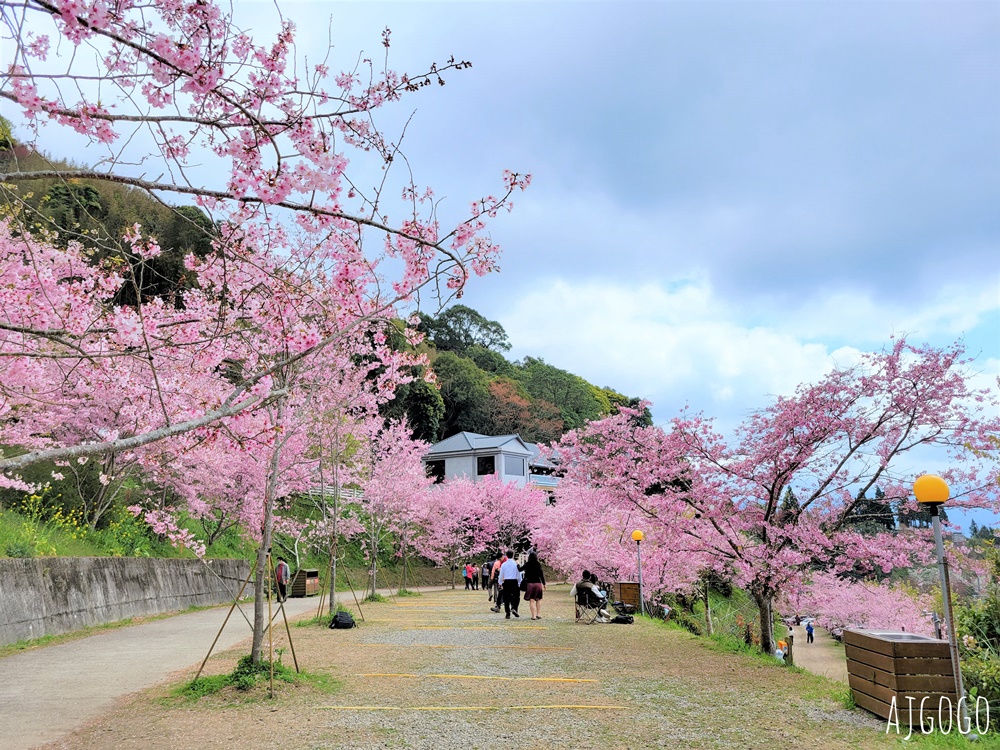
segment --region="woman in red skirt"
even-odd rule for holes
[[[541,602],[545,588],[545,580],[543,571],[536,554],[533,550],[529,555],[528,559],[523,568],[523,581],[526,585],[524,599],[528,601],[532,620],[541,619],[540,612]]]

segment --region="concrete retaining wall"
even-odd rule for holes
[[[232,600],[249,571],[249,563],[239,560],[152,559],[136,558],[37,558],[33,559],[0,559],[0,646],[42,636],[66,633],[83,627],[186,609],[191,606],[222,604]]]

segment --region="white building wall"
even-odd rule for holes
[[[521,488],[526,487],[528,479],[527,472],[527,457],[520,457],[508,456],[502,453],[495,455],[495,467],[498,475],[504,483],[514,483]],[[445,459],[445,476],[451,478],[465,477],[473,481],[477,481],[481,478],[477,474],[478,465],[477,456],[465,456],[449,457]],[[507,458],[513,459],[519,458],[524,468],[524,474],[512,474],[507,471]]]
[[[525,458],[503,455],[501,465],[497,470],[502,472],[500,475],[502,480],[505,484],[514,483],[520,488],[525,487],[527,482],[526,472],[527,470],[526,466],[527,462]],[[521,466],[525,468],[521,474],[514,474],[508,473],[508,467],[507,465],[508,459],[517,464],[519,458]]]
[[[451,477],[458,477],[465,476],[474,481],[477,479],[476,471],[477,465],[475,456],[460,456],[446,459],[446,476]]]

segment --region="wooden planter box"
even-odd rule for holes
[[[636,582],[616,582],[613,592],[614,596],[614,601],[619,601],[633,606],[636,612],[640,610],[639,593],[639,584]]]
[[[290,596],[298,598],[316,595],[319,593],[319,571],[310,569],[301,569],[296,572],[291,583]]]
[[[957,705],[953,668],[948,642],[933,638],[904,632],[857,630],[845,630],[843,640],[846,652],[850,687],[856,704],[883,718],[889,719],[892,702],[895,697],[896,712],[892,714],[902,724],[910,722],[910,697],[913,701],[913,723],[920,723],[920,704],[925,698],[924,715],[936,715],[941,697],[948,697],[953,707]]]

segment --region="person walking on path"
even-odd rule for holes
[[[520,601],[520,587],[521,574],[516,561],[513,557],[513,550],[508,550],[506,554],[507,560],[501,566],[499,572],[499,581],[501,586],[506,619],[510,619],[512,613],[515,618],[519,618],[518,608]]]
[[[287,600],[287,587],[290,580],[290,568],[285,559],[279,556],[277,565],[275,569],[275,578],[277,586],[278,602],[284,602]]]
[[[490,583],[493,593],[494,606],[491,610],[499,613],[502,601],[502,591],[500,584],[499,572],[502,565],[508,559],[504,554],[494,562],[491,574]]]
[[[462,566],[462,574],[464,582],[464,586],[465,590],[470,590],[469,571],[469,567],[467,563]]]
[[[528,601],[532,621],[541,619],[540,610],[541,601],[546,586],[544,573],[536,554],[533,550],[529,555],[523,571],[523,580],[526,585],[524,600]]]
[[[811,621],[806,625],[807,643],[814,643],[814,628]]]
[[[473,563],[469,563],[468,567],[469,573],[469,577],[471,581],[472,586],[472,590],[477,591],[479,588],[478,580],[479,578],[477,566]]]
[[[481,586],[483,590],[488,590],[488,580],[492,570],[493,560],[491,559],[484,562],[481,568]],[[492,591],[488,595],[488,601],[492,601]]]

